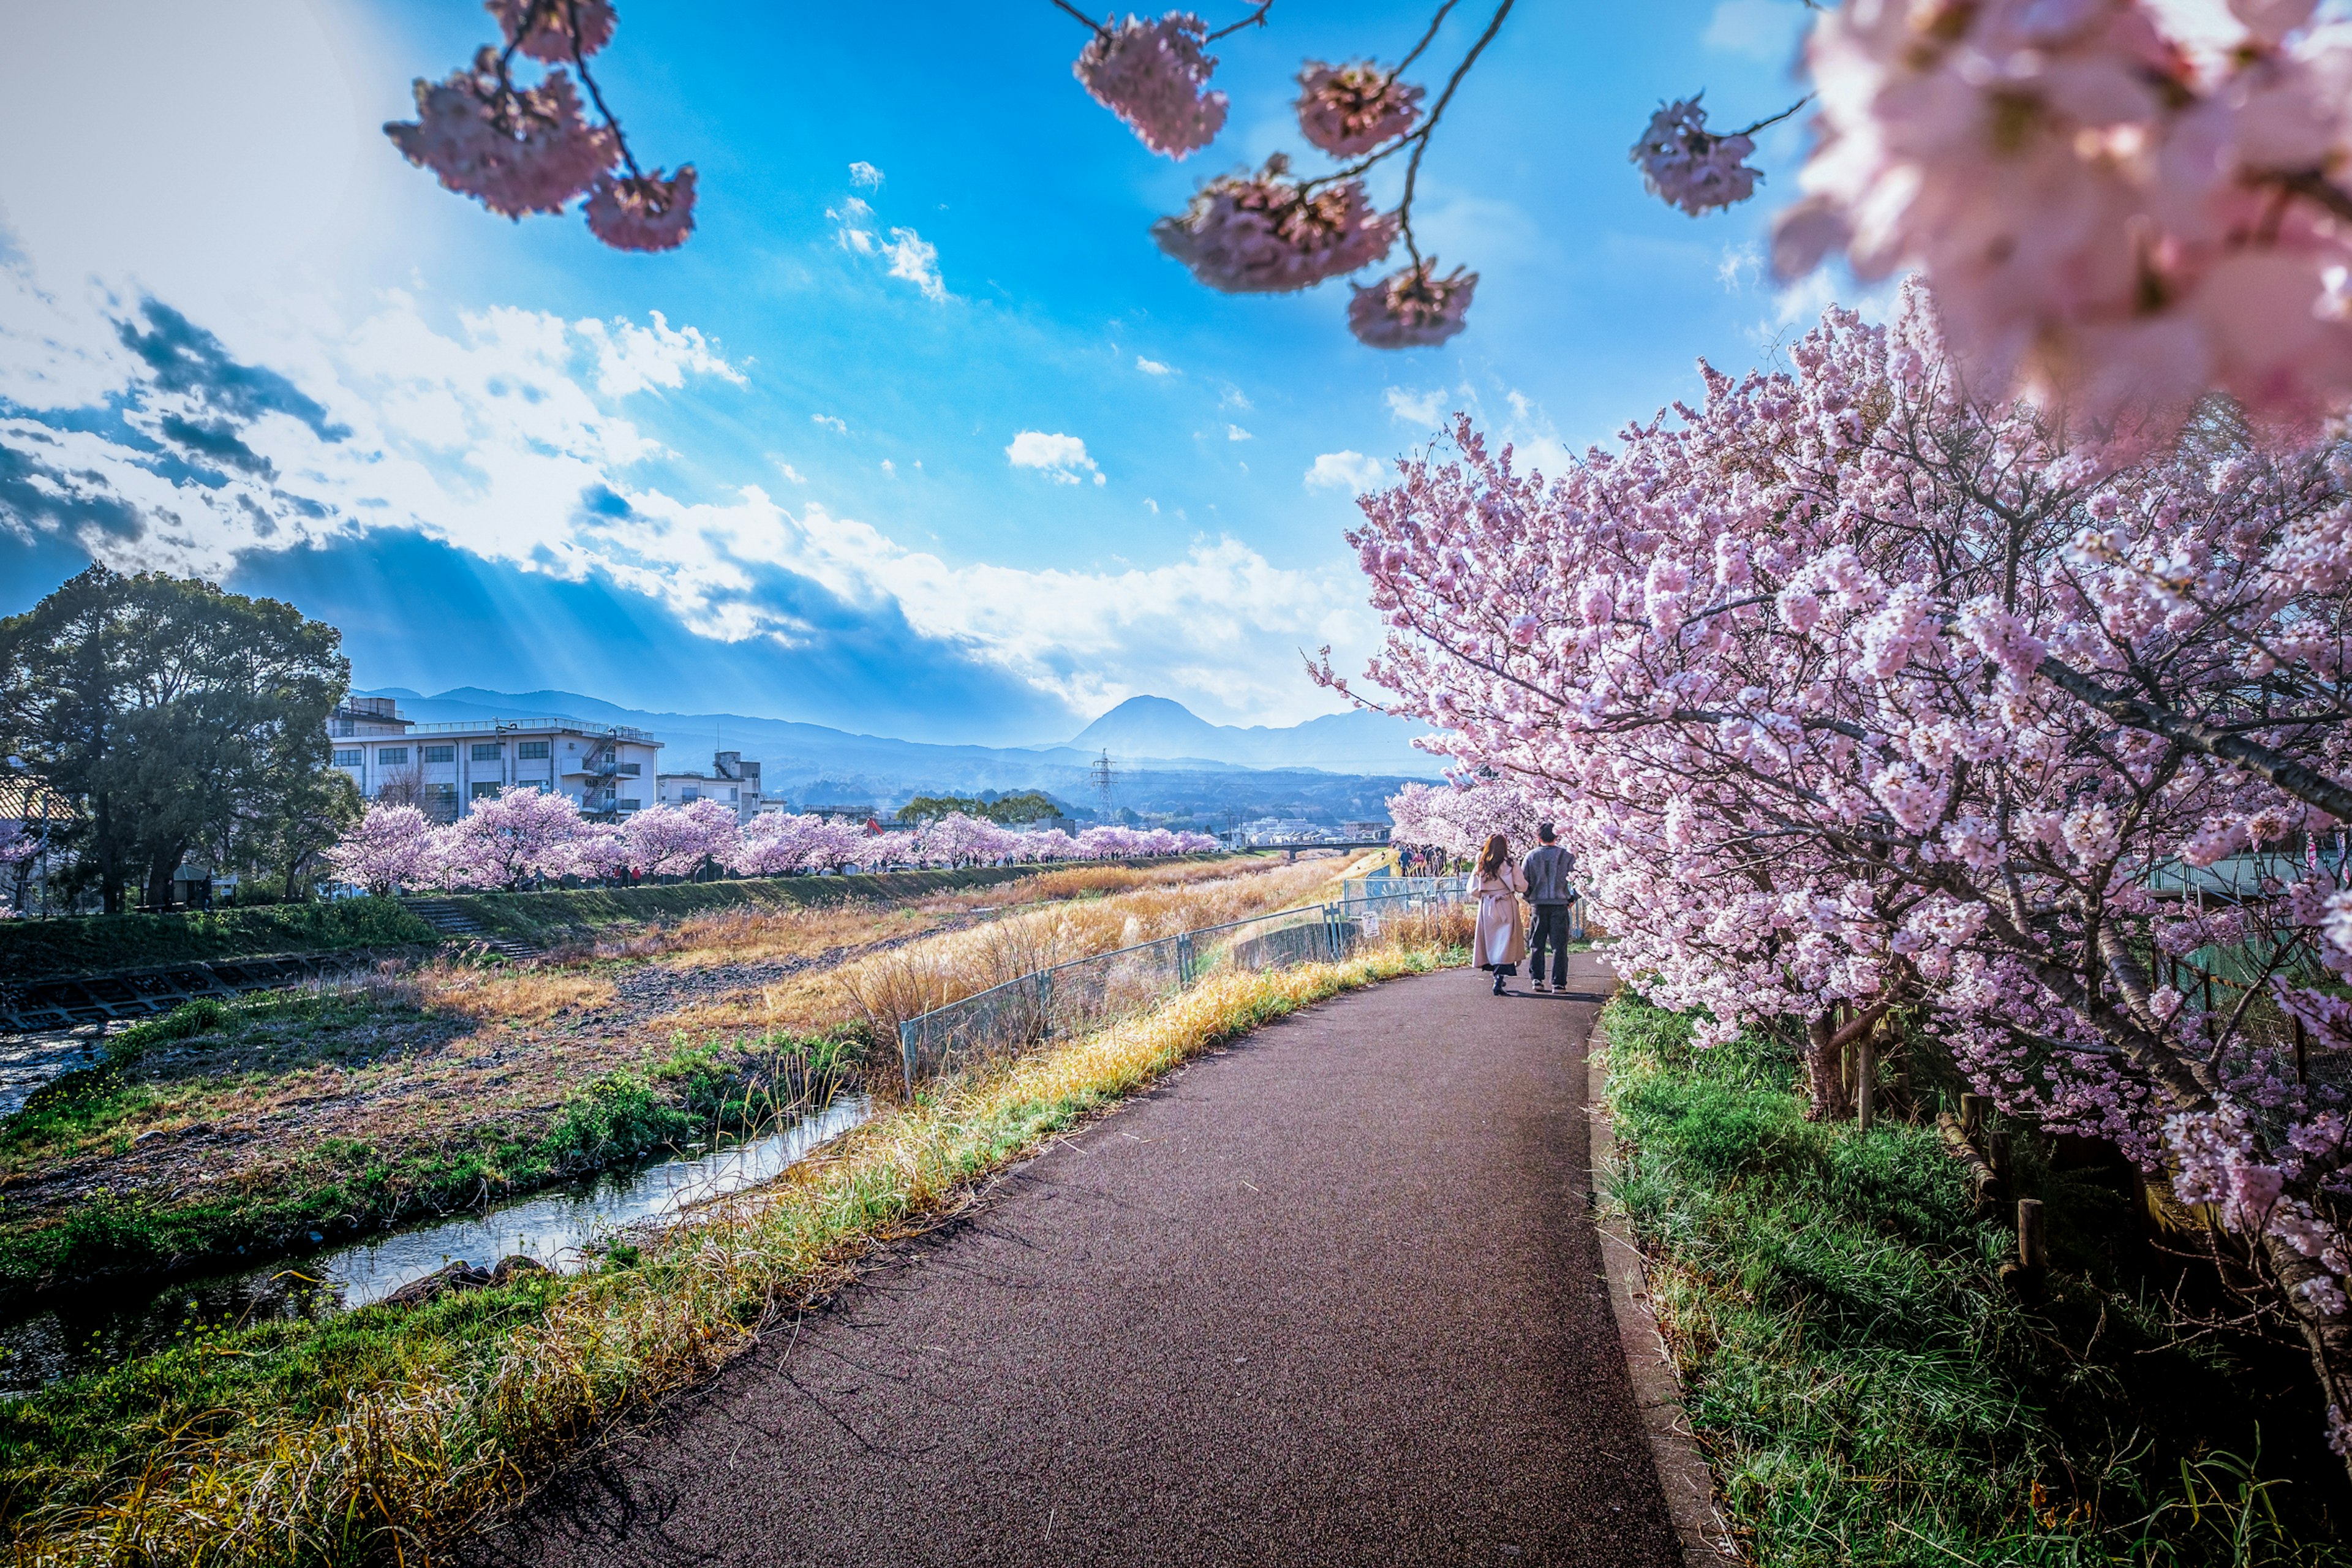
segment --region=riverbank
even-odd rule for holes
[[[2231,1331],[2195,1333],[2156,1308],[2155,1292],[2181,1286],[2181,1266],[2137,1256],[2126,1200],[2021,1155],[2021,1178],[2052,1213],[2053,1268],[2045,1289],[2029,1299],[2000,1279],[2014,1233],[1977,1214],[1934,1129],[1884,1121],[1869,1134],[1803,1121],[1794,1053],[1751,1037],[1704,1051],[1691,1047],[1689,1022],[1625,994],[1603,1013],[1622,1167],[1612,1184],[1645,1254],[1652,1301],[1685,1390],[1690,1423],[1711,1458],[1722,1510],[1752,1562],[1768,1568],[1837,1565],[2347,1563],[2343,1470],[2315,1437],[2323,1429],[2288,1349]]]
[[[269,1256],[298,1258],[415,1217],[492,1202],[698,1139],[752,1136],[821,1085],[828,1093],[863,1074],[868,1044],[896,1028],[892,1006],[992,984],[1001,965],[1045,948],[1071,956],[1120,944],[1131,930],[1181,927],[1288,902],[1338,867],[1244,864],[1053,868],[997,888],[950,889],[908,904],[833,903],[773,910],[731,910],[619,937],[528,967],[435,963],[340,990],[193,1005],[116,1037],[102,1065],[57,1079],[0,1126],[0,1300],[18,1306],[38,1290],[209,1272]],[[882,984],[913,967],[929,976],[924,989]]]
[[[869,1247],[955,1214],[985,1176],[1192,1056],[1326,995],[1449,961],[1444,947],[1399,943],[1338,963],[1213,977],[1152,1015],[924,1094],[862,1127],[767,1188],[727,1201],[577,1277],[535,1276],[403,1311],[378,1307],[327,1320],[207,1333],[197,1342],[0,1408],[0,1482],[20,1563],[63,1563],[128,1554],[156,1562],[351,1560],[446,1539],[505,1502],[590,1432],[667,1391],[699,1379],[753,1342],[762,1326],[837,1285]]]

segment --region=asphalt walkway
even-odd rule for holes
[[[472,1546],[475,1563],[504,1564],[1301,1564],[1536,1563],[1641,1568],[1682,1561],[1634,1406],[1588,1210],[1584,1043],[1597,1008],[1591,1002],[1485,995],[1486,976],[1455,971],[1381,985],[1313,1008],[1192,1065],[1012,1174],[974,1216],[908,1247],[688,1398],[559,1478],[520,1519]]]

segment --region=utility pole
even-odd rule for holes
[[[1112,809],[1116,769],[1105,748],[1090,768],[1090,781],[1098,800],[1100,813],[1106,823],[1109,820]]]

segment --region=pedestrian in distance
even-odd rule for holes
[[[1521,868],[1527,897],[1534,910],[1528,963],[1535,994],[1565,991],[1570,907],[1576,896],[1568,879],[1573,868],[1573,856],[1557,845],[1554,825],[1542,822],[1536,830],[1540,844],[1528,855]],[[1548,946],[1552,956],[1549,987],[1544,979],[1544,957]]]
[[[1526,952],[1524,930],[1517,896],[1527,890],[1526,879],[1512,862],[1507,839],[1498,834],[1486,840],[1467,890],[1480,899],[1475,928],[1475,954],[1478,966],[1494,973],[1493,995],[1506,994],[1505,980],[1515,973]]]

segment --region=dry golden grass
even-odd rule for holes
[[[484,969],[444,963],[417,972],[417,990],[422,1005],[481,1022],[541,1025],[565,1013],[592,1011],[611,1005],[615,994],[613,981],[600,974],[537,967]]]
[[[1267,1020],[1341,991],[1443,963],[1442,951],[1391,942],[1341,963],[1214,978],[1150,1015],[937,1089],[856,1131],[773,1184],[707,1209],[648,1243],[635,1266],[453,1300],[392,1321],[405,1353],[377,1355],[314,1398],[308,1416],[266,1400],[154,1433],[142,1458],[104,1473],[19,1474],[14,1549],[19,1564],[116,1562],[170,1564],[431,1560],[436,1548],[520,1496],[528,1481],[605,1423],[709,1373],[751,1343],[765,1325],[831,1290],[874,1245],[924,1229],[967,1205],[982,1178],[1177,1065]]]
[[[1127,892],[1053,903],[902,945],[845,964],[825,975],[797,976],[779,984],[752,987],[657,1018],[649,1027],[703,1038],[712,1034],[821,1028],[861,1017],[891,1033],[908,1017],[1049,965],[1297,904],[1322,896],[1349,866],[1332,859],[1254,868],[1238,875],[1146,881]]]

